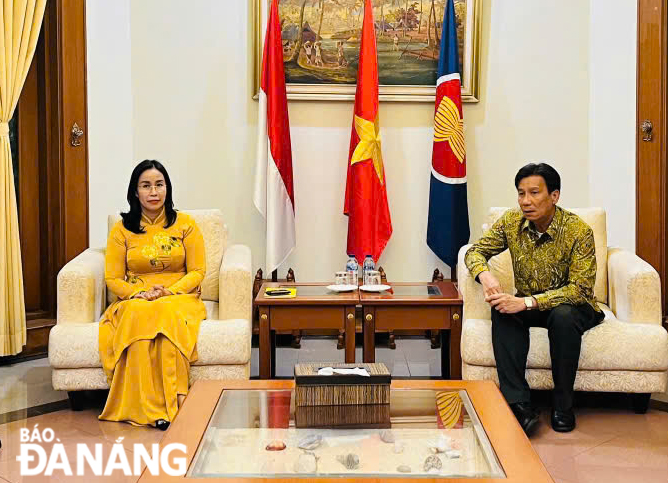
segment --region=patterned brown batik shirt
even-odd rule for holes
[[[592,229],[578,216],[557,206],[555,214],[546,232],[541,235],[536,231],[534,224],[525,219],[520,209],[511,209],[505,212],[483,236],[483,237],[466,252],[465,263],[472,276],[476,278],[482,272],[489,269],[487,260],[509,248],[511,254],[517,297],[533,296],[537,300],[539,310],[549,310],[561,304],[580,305],[587,303],[599,312],[594,293],[596,274],[595,242]]]

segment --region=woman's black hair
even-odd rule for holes
[[[173,204],[172,193],[172,185],[166,169],[158,160],[144,160],[135,167],[132,173],[128,187],[127,196],[127,200],[130,206],[129,212],[121,214],[123,221],[123,226],[128,230],[137,234],[145,232],[140,223],[142,214],[142,208],[137,194],[139,178],[144,171],[151,169],[157,169],[164,176],[166,187],[166,195],[164,205],[166,220],[165,229],[171,226],[176,222],[177,214]]]
[[[517,173],[515,179],[515,187],[518,188],[521,180],[532,175],[537,175],[543,177],[547,187],[548,193],[552,193],[553,191],[561,189],[561,183],[560,176],[556,170],[551,166],[545,163],[537,163],[539,164],[530,163],[521,168]]]

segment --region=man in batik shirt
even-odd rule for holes
[[[578,216],[557,206],[560,194],[560,177],[554,168],[544,163],[527,165],[520,169],[515,178],[518,195],[519,209],[510,209],[466,252],[466,265],[473,277],[483,285],[485,299],[492,307],[492,341],[501,391],[525,432],[529,435],[538,425],[539,415],[530,403],[530,389],[525,377],[525,373],[530,340],[528,327],[545,327],[548,331],[554,388],[551,422],[554,430],[566,433],[575,428],[575,416],[573,412],[573,387],[577,370],[583,333],[598,324],[604,317],[593,296],[596,274],[595,244],[592,229]],[[488,260],[506,249],[510,249],[517,295],[503,293],[498,281],[489,270]]]

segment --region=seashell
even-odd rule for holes
[[[382,430],[380,434],[380,438],[383,442],[388,443],[394,443],[395,441],[395,437],[392,431],[388,430]]]
[[[295,471],[298,473],[316,473],[317,467],[317,460],[314,454],[310,453],[302,453],[299,457],[295,464]]]
[[[267,445],[265,449],[268,451],[281,451],[285,449],[286,445],[283,441],[279,440],[276,440],[272,441]]]
[[[349,454],[345,455],[337,455],[337,461],[344,465],[347,469],[351,470],[359,468],[359,456],[350,452]]]
[[[452,449],[445,452],[446,456],[451,459],[456,459],[461,457],[461,451]]]
[[[312,450],[318,447],[322,442],[322,436],[317,434],[312,434],[305,437],[298,442],[298,447],[305,450]]]
[[[431,443],[430,446],[430,451],[435,454],[444,453],[452,448],[452,440],[449,436],[441,435],[438,440]]]
[[[403,453],[404,450],[406,445],[405,444],[405,443],[400,441],[396,441],[394,444],[393,451],[396,455],[397,454]]]
[[[439,457],[435,455],[430,455],[425,459],[424,466],[424,471],[428,473],[431,469],[435,469],[440,470],[442,467],[442,463]]]
[[[401,465],[397,467],[397,471],[401,473],[411,473],[411,471],[412,471],[410,467],[406,465]]]

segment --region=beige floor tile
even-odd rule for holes
[[[134,444],[139,444],[150,445],[154,443],[159,443],[165,433],[155,428],[143,426],[139,427],[127,423],[119,422],[102,421],[97,418],[98,414],[98,410],[93,410],[89,415],[85,415],[80,421],[75,415],[73,423],[76,427],[84,431],[103,438],[109,442],[120,442],[129,450],[133,449]]]
[[[553,430],[551,426],[551,417],[550,410],[542,410],[540,417],[540,425],[532,437],[532,442],[557,441],[561,443],[566,442],[581,442],[585,445],[593,446],[616,436],[620,433],[611,425],[609,419],[605,424],[595,428],[588,424],[585,417],[578,411],[576,411],[576,428],[572,432],[566,433],[560,433]]]
[[[561,441],[557,440],[535,441],[532,438],[531,442],[534,449],[538,454],[542,462],[548,467],[556,465],[567,460],[596,447],[606,442],[606,440],[589,439],[584,441],[578,440],[567,440]]]
[[[645,469],[662,469],[668,481],[668,442],[660,443],[641,439],[636,437],[619,436],[573,458],[577,465],[608,465],[612,467],[639,467]]]
[[[620,435],[638,435],[644,437],[657,435],[661,432],[659,428],[664,428],[668,427],[668,413],[656,410],[650,410],[645,414],[636,414],[631,411],[624,410],[587,408],[577,410],[577,423],[578,429],[589,433],[598,432],[614,432]]]
[[[647,468],[637,465],[633,467],[618,465],[610,465],[606,463],[591,465],[580,464],[574,461],[565,463],[556,467],[547,468],[554,480],[572,483],[641,483],[666,483],[666,470]]]
[[[0,389],[0,414],[61,400],[67,399],[67,394],[62,391],[54,391],[51,382],[51,370],[48,359],[44,358],[0,367],[0,380],[4,381]]]

